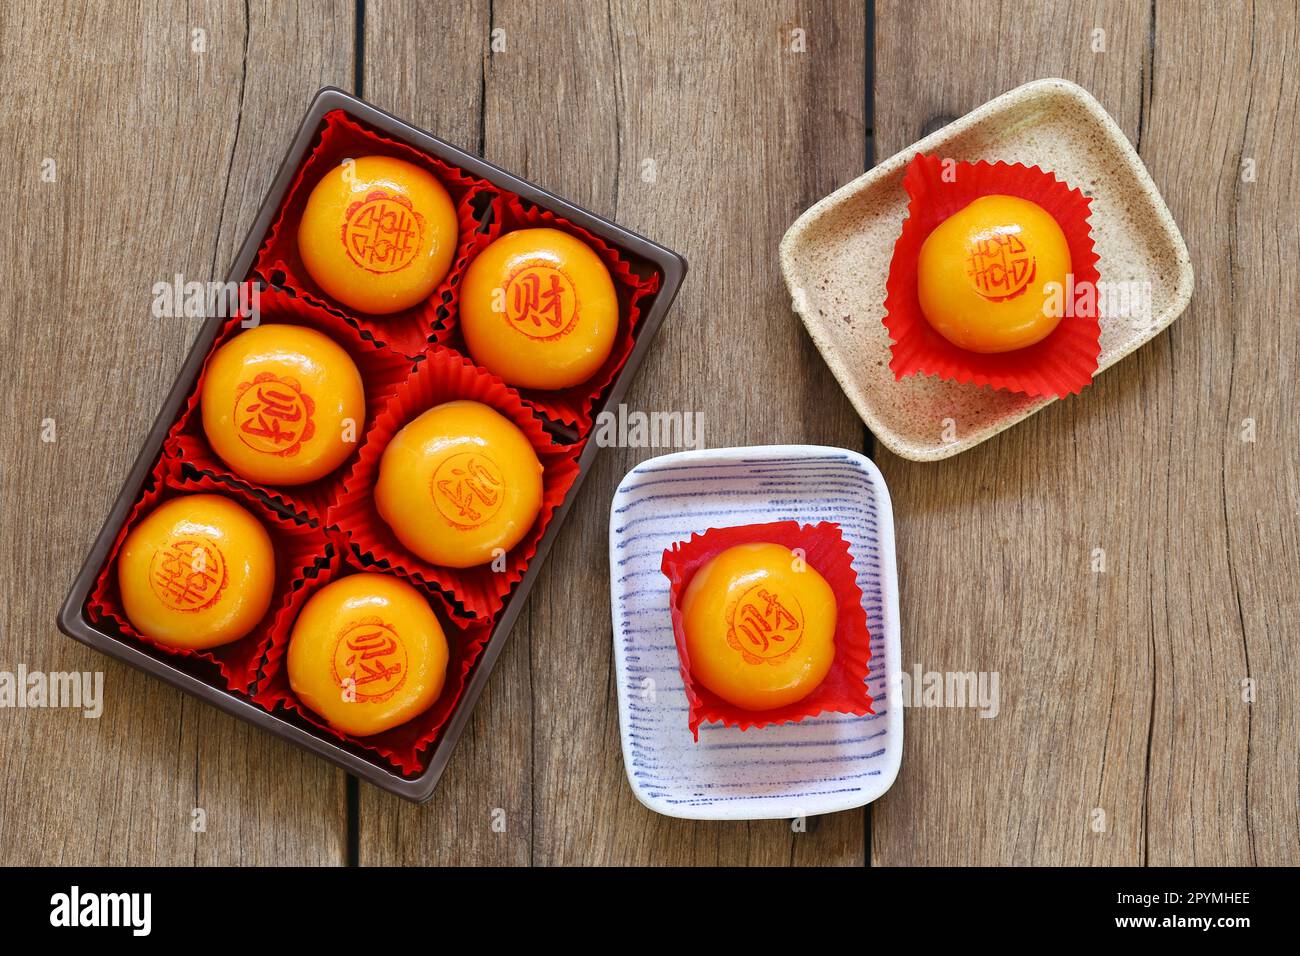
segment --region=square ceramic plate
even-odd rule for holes
[[[625,476],[612,501],[610,527],[611,598],[620,726],[625,769],[634,794],[650,809],[673,817],[738,820],[800,817],[860,807],[880,796],[892,785],[901,764],[903,709],[890,703],[900,679],[899,622],[892,511],[888,491],[877,466],[857,452],[822,446],[765,446],[676,453],[643,462]],[[872,656],[868,681],[876,714],[865,716],[826,714],[799,722],[742,731],[717,724],[701,724],[698,744],[687,726],[688,709],[670,617],[668,581],[660,569],[664,549],[705,529],[792,519],[806,523],[836,521],[848,541],[871,632]]]
[[[965,160],[989,160],[1040,166],[1092,198],[1091,223],[1103,283],[1138,282],[1143,308],[1119,316],[1102,307],[1099,373],[1150,340],[1182,313],[1192,294],[1193,274],[1185,242],[1141,160],[1106,110],[1084,89],[1063,79],[1045,79],[1017,87],[905,149],[810,208],[789,228],[780,245],[781,266],[796,312],[863,421],[891,452],[911,460],[938,460],[970,448],[1055,401],[920,375],[897,381],[889,368],[890,340],[882,321],[889,263],[907,211],[908,197],[901,184],[907,164],[918,152]]]

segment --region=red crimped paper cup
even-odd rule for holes
[[[938,225],[979,197],[996,194],[1015,196],[1038,204],[1058,222],[1068,241],[1075,287],[1100,281],[1089,221],[1091,199],[1038,167],[984,162],[956,162],[955,173],[944,174],[944,163],[937,157],[918,154],[910,163],[903,181],[910,198],[908,215],[893,252],[887,284],[884,323],[892,338],[890,368],[898,379],[917,373],[1031,395],[1064,397],[1087,386],[1098,366],[1100,330],[1098,315],[1064,317],[1050,336],[1027,348],[999,354],[982,354],[958,348],[933,329],[922,313],[917,290],[917,263],[923,241]]]
[[[209,364],[215,351],[243,331],[240,316],[230,319],[217,335],[190,396],[164,442],[164,456],[221,479],[264,494],[288,510],[308,520],[321,521],[341,490],[355,456],[350,456],[337,469],[322,478],[303,485],[266,485],[240,475],[215,454],[204,432],[200,399]],[[340,316],[316,304],[298,298],[282,290],[263,289],[260,300],[260,325],[300,325],[326,334],[349,354],[361,374],[366,402],[366,418],[357,425],[357,448],[385,404],[413,369],[413,359],[364,339],[358,331]]]
[[[591,247],[607,266],[614,284],[619,308],[619,324],[609,357],[588,381],[566,389],[554,390],[520,388],[519,392],[527,403],[555,422],[575,427],[580,434],[585,434],[592,425],[591,409],[602,392],[615,378],[626,362],[635,344],[635,331],[641,316],[641,300],[658,289],[660,278],[657,273],[649,277],[638,276],[618,250],[587,230],[548,211],[527,203],[512,193],[502,193],[493,204],[494,215],[486,239],[474,253],[504,234],[526,228],[552,228],[568,233]],[[459,324],[459,309],[448,309],[434,340],[469,356]]]
[[[174,656],[196,658],[216,665],[228,689],[249,695],[272,637],[277,615],[290,600],[308,571],[326,554],[326,534],[314,526],[280,515],[248,490],[226,484],[208,475],[185,477],[173,473],[166,459],[160,459],[138,500],[118,534],[105,565],[97,577],[86,608],[92,621],[114,624],[125,636]],[[126,617],[117,578],[117,556],[126,537],[142,518],[168,499],[201,493],[217,494],[235,501],[258,519],[270,535],[276,559],[276,582],[268,612],[249,634],[235,642],[204,650],[177,648],[162,644],[138,632]]]
[[[376,735],[359,737],[346,734],[332,727],[297,698],[289,684],[286,656],[294,622],[309,599],[334,580],[358,572],[379,573],[405,578],[401,573],[364,567],[348,555],[343,542],[339,540],[328,563],[292,595],[276,617],[255,702],[271,712],[280,707],[296,713],[324,733],[378,754],[409,775],[423,769],[421,753],[435,741],[463,693],[468,676],[492,632],[493,622],[465,622],[457,618],[445,601],[436,595],[427,595],[447,637],[449,653],[446,680],[441,694],[430,708],[403,724]]]
[[[709,722],[745,730],[774,724],[795,723],[824,712],[863,715],[874,713],[867,682],[871,652],[867,619],[847,543],[835,522],[820,522],[814,525],[801,525],[795,520],[707,530],[665,549],[661,569],[670,582],[670,612],[689,709],[688,724],[697,742],[700,723]],[[711,559],[732,546],[761,542],[802,549],[808,565],[824,577],[837,598],[835,657],[827,676],[810,695],[790,705],[763,711],[751,711],[734,706],[695,681],[691,672],[680,605],[682,594],[696,572]]]
[[[327,515],[327,522],[342,529],[357,552],[382,567],[396,569],[427,587],[449,593],[472,619],[492,618],[502,606],[507,595],[522,577],[549,522],[578,475],[577,455],[581,445],[557,445],[544,431],[540,421],[515,392],[498,379],[449,349],[434,347],[385,408],[366,437],[341,497]],[[431,564],[404,547],[378,513],[372,495],[378,475],[380,460],[389,442],[404,425],[431,407],[461,398],[487,404],[519,427],[535,450],[543,467],[543,502],[538,518],[526,536],[508,553],[506,571],[494,572],[489,564],[459,570]]]
[[[413,358],[425,348],[438,321],[440,304],[453,305],[461,276],[478,239],[479,219],[473,204],[481,194],[494,191],[488,183],[399,141],[385,137],[336,110],[326,114],[320,138],[300,169],[254,263],[257,273],[339,313],[365,334]],[[322,176],[348,158],[379,154],[411,162],[436,176],[448,192],[456,208],[459,231],[457,250],[448,274],[427,300],[412,308],[387,315],[369,315],[355,310],[329,297],[310,276],[298,251],[297,228],[311,192]]]

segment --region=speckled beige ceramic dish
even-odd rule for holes
[[[1103,286],[1135,290],[1129,309],[1101,307],[1101,351],[1098,374],[1151,339],[1182,313],[1192,294],[1193,274],[1185,243],[1146,168],[1115,122],[1086,90],[1063,79],[1046,79],[1023,85],[993,100],[892,157],[807,210],[786,233],[779,248],[781,265],[796,311],[861,418],[888,450],[911,460],[938,460],[967,450],[1054,401],[926,376],[911,376],[897,382],[889,369],[890,339],[882,322],[890,257],[906,216],[908,197],[901,182],[907,165],[917,152],[973,161],[982,159],[1041,166],[1093,198],[1091,223]]]

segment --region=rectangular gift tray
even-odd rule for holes
[[[208,316],[117,498],[58,615],[59,628],[67,635],[167,682],[196,697],[282,737],[385,790],[419,803],[429,800],[546,557],[600,448],[596,442],[586,441],[578,458],[579,474],[549,524],[524,575],[496,616],[495,626],[452,713],[429,750],[426,765],[418,774],[405,776],[375,753],[326,735],[293,713],[266,711],[250,698],[220,687],[211,664],[190,658],[171,656],[94,624],[85,611],[94,583],[162,451],[165,438],[194,387],[210,348],[226,318]],[[572,222],[615,247],[643,276],[658,274],[659,288],[644,298],[629,358],[592,408],[593,417],[622,400],[684,278],[687,266],[683,257],[435,137],[337,88],[325,87],[314,98],[228,274],[228,282],[250,279],[255,259],[297,173],[323,127],[326,115],[338,110],[382,135],[405,143]],[[556,428],[558,442],[574,439]]]

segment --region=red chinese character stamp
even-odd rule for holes
[[[498,465],[482,452],[462,452],[450,456],[435,469],[431,484],[432,496],[439,511],[448,522],[459,529],[467,530],[480,526],[494,516],[501,507],[505,492],[504,476]]]
[[[749,664],[774,663],[784,658],[799,646],[804,632],[804,615],[798,601],[792,596],[781,597],[769,584],[759,584],[747,591],[731,610],[727,638],[729,645],[741,653],[744,660]]]
[[[236,431],[242,441],[255,451],[283,457],[297,455],[303,443],[313,436],[315,428],[312,418],[315,410],[314,403],[295,379],[265,372],[259,374],[250,382],[241,383],[237,388],[233,419]]]
[[[424,220],[407,197],[373,189],[365,198],[348,206],[342,231],[342,240],[349,257],[360,267],[376,274],[392,273],[406,267],[414,260],[421,247],[424,230]]]
[[[333,658],[334,677],[340,687],[353,693],[355,702],[387,700],[404,684],[408,669],[408,654],[404,644],[394,629],[380,618],[371,616],[361,619],[345,627],[336,642]]]
[[[505,286],[505,315],[510,326],[520,333],[537,340],[555,339],[571,331],[578,317],[578,302],[574,285],[566,273],[550,264],[534,262],[524,266],[511,275]]]
[[[1018,297],[1028,288],[1036,273],[1036,260],[1030,253],[1023,239],[1014,232],[996,231],[980,238],[970,245],[967,260],[967,272],[977,293],[989,301],[998,302]]]
[[[204,537],[188,536],[171,540],[165,547],[156,551],[151,561],[149,581],[155,594],[166,607],[180,612],[197,612],[212,606],[217,600],[227,583],[227,567],[222,553],[214,541]]]

